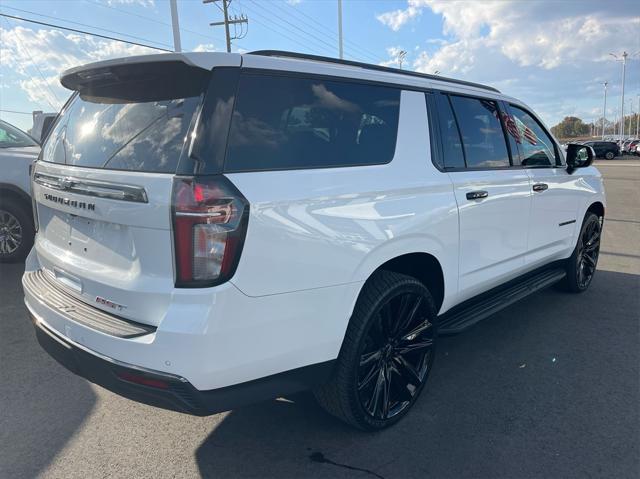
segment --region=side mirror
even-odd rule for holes
[[[593,149],[589,146],[577,144],[567,144],[566,158],[567,170],[570,175],[576,168],[582,168],[590,166],[593,162],[595,155]]]

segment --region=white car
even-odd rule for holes
[[[30,167],[37,158],[41,148],[34,139],[22,131],[7,122],[0,120],[0,262],[10,262],[22,260],[26,257],[33,243],[34,229],[32,207],[32,201],[30,195]]]
[[[488,86],[353,62],[265,50],[248,54],[196,53],[145,56],[95,63],[69,70],[61,76],[62,85],[76,92],[62,111],[45,144],[32,178],[39,228],[23,279],[26,304],[42,346],[66,367],[89,380],[138,401],[201,416],[310,388],[328,411],[359,429],[374,430],[389,426],[405,415],[416,401],[432,369],[437,333],[457,333],[522,297],[560,281],[571,292],[585,292],[594,276],[605,209],[603,183],[590,148],[571,144],[566,154],[527,105]]]

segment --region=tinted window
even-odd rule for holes
[[[438,94],[436,96],[438,108],[438,113],[441,136],[443,149],[444,163],[445,168],[464,168],[465,166],[463,149],[457,124],[447,95]]]
[[[507,131],[515,140],[519,144],[522,155],[521,162],[523,166],[550,166],[556,164],[556,157],[554,144],[551,138],[543,129],[537,121],[527,112],[511,104],[510,108],[513,116],[508,118],[506,122]]]
[[[37,146],[37,142],[25,133],[9,124],[5,122],[0,121],[0,148],[20,147]]]
[[[258,75],[245,75],[240,78],[235,110],[233,114],[225,170],[236,171],[347,166],[388,163],[392,159],[395,149],[399,112],[400,90],[379,86],[314,79]]]
[[[76,96],[64,111],[45,143],[43,157],[44,161],[87,167],[151,172],[174,173],[176,169],[191,120],[199,101],[199,97],[142,102],[123,102],[93,99],[89,101]]]
[[[510,166],[509,156],[502,127],[498,117],[497,105],[494,101],[455,96],[450,96],[455,113],[461,131],[467,167],[472,168],[486,168]]]

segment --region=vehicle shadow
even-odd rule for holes
[[[583,295],[571,295],[550,289],[534,295],[457,336],[440,338],[435,366],[428,389],[409,416],[389,430],[371,435],[353,430],[324,413],[305,393],[240,409],[228,414],[195,452],[202,477],[524,477],[573,477],[593,474],[617,477],[633,477],[640,467],[636,447],[639,435],[640,371],[640,334],[638,313],[640,309],[640,276],[599,270],[591,289]]]
[[[39,346],[22,300],[21,276],[24,269],[24,264],[1,264],[0,269],[0,477],[7,478],[34,477],[44,470],[79,428],[94,406],[96,398],[88,382],[74,376],[57,364]]]

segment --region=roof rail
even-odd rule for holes
[[[287,58],[300,59],[344,65],[357,67],[369,70],[386,72],[432,80],[458,84],[493,91],[499,93],[501,92],[495,88],[485,85],[467,81],[411,71],[354,61],[301,53],[276,50],[259,50],[248,52],[248,54],[255,55]]]

